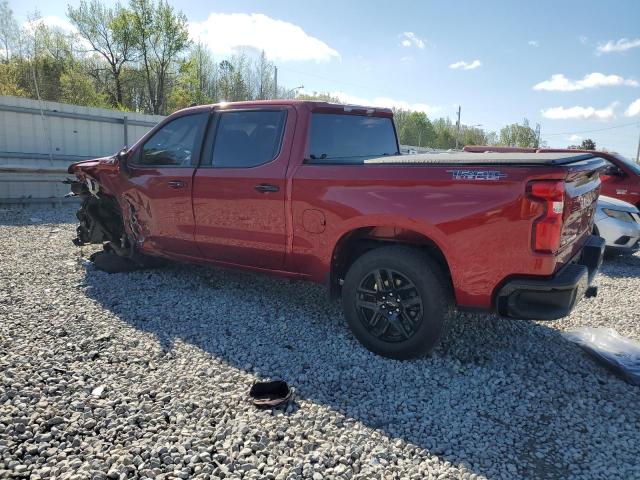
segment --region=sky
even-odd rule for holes
[[[591,137],[599,148],[608,148],[635,159],[640,131],[640,1],[552,0],[521,2],[490,0],[427,1],[297,0],[239,0],[227,1],[169,0],[189,17],[191,38],[205,43],[220,60],[242,47],[262,48],[278,67],[279,84],[291,87],[304,86],[304,91],[329,92],[348,102],[382,106],[395,106],[425,111],[430,117],[454,117],[460,104],[462,123],[497,131],[504,125],[528,119],[533,127],[540,123],[542,140],[555,147],[565,147]],[[37,7],[47,23],[66,26],[66,3],[77,5],[78,0],[8,1],[20,23]]]

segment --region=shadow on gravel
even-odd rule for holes
[[[344,323],[338,303],[328,303],[323,287],[222,270],[187,266],[172,266],[162,270],[109,275],[88,266],[85,279],[87,295],[135,328],[155,334],[167,350],[177,341],[190,343],[234,367],[252,372],[260,377],[283,378],[296,388],[299,396],[331,408],[389,436],[406,440],[456,464],[462,464],[475,473],[500,478],[566,478],[590,458],[617,458],[622,464],[630,461],[613,445],[620,445],[618,435],[633,435],[609,428],[613,417],[626,412],[628,422],[638,422],[638,414],[628,411],[629,386],[617,380],[560,337],[559,332],[537,323],[505,320],[483,315],[460,315],[449,333],[431,357],[404,363],[372,355],[355,341]]]
[[[601,269],[600,273],[610,277],[620,278],[621,277],[629,277],[629,270],[634,273],[633,277],[637,277],[640,276],[640,253],[633,254],[628,254],[611,256],[605,259]]]

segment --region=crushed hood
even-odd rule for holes
[[[109,156],[105,157],[100,157],[98,158],[85,160],[71,164],[68,168],[68,173],[73,174],[77,169],[84,170],[91,169],[96,167],[103,166],[116,166],[116,161],[115,156]]]

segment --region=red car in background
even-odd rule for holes
[[[602,183],[601,188],[601,195],[615,198],[633,204],[640,209],[640,165],[624,157],[618,153],[571,149],[529,148],[486,146],[474,146],[465,146],[464,151],[478,153],[491,152],[554,153],[570,152],[581,153],[591,153],[603,159],[607,162],[607,166],[601,174],[600,177]]]

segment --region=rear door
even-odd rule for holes
[[[221,262],[270,269],[283,269],[287,232],[285,212],[286,184],[286,175],[296,119],[295,109],[287,106],[277,107],[223,110],[216,113],[207,133],[201,164],[194,177],[193,204],[196,225],[195,238],[204,257]]]
[[[132,229],[142,250],[152,252],[200,256],[194,238],[195,223],[191,204],[192,180],[202,143],[203,134],[209,115],[209,111],[178,116],[162,126],[134,152],[128,162],[129,176],[127,188],[124,194],[132,221]]]

